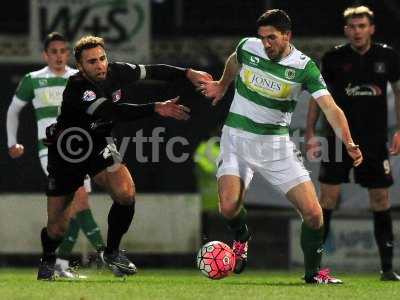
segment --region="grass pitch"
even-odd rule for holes
[[[0,299],[4,300],[13,299],[75,299],[80,300],[103,299],[111,300],[118,299],[175,299],[236,299],[240,300],[257,299],[355,299],[359,300],[364,299],[372,300],[377,299],[400,299],[400,282],[380,282],[377,274],[349,274],[337,276],[345,281],[345,284],[336,286],[310,285],[305,285],[300,279],[302,275],[300,272],[270,272],[248,271],[240,275],[233,275],[225,279],[213,281],[206,278],[196,270],[167,270],[141,269],[137,275],[125,278],[117,278],[107,271],[81,270],[81,274],[88,275],[88,279],[76,281],[60,280],[53,282],[42,282],[36,280],[36,269],[0,269]]]

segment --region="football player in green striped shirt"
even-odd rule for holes
[[[44,42],[43,58],[47,64],[47,66],[37,71],[31,72],[25,75],[18,86],[7,113],[7,131],[9,154],[14,159],[24,155],[24,147],[17,140],[17,133],[19,122],[19,114],[22,108],[28,104],[32,105],[34,109],[37,125],[38,145],[38,153],[43,171],[47,176],[48,149],[43,143],[46,127],[55,122],[62,99],[62,95],[66,84],[69,77],[78,71],[72,68],[67,65],[69,57],[69,50],[67,41],[64,36],[56,32],[48,34]],[[57,262],[56,266],[59,276],[71,278],[83,278],[84,276],[71,272],[68,260],[78,236],[80,227],[85,235],[96,250],[99,251],[105,246],[98,226],[92,215],[88,200],[88,192],[90,192],[90,179],[87,177],[85,184],[76,191],[72,205],[71,213],[75,216],[70,221],[69,229],[63,242],[59,249]]]
[[[235,235],[233,249],[236,255],[235,273],[242,273],[247,261],[247,253],[250,234],[246,224],[246,212],[243,206],[244,195],[255,171],[259,172],[266,180],[282,192],[300,213],[303,220],[301,235],[301,247],[304,253],[305,269],[305,283],[334,284],[343,282],[331,276],[327,269],[319,270],[322,253],[323,217],[314,186],[302,162],[301,155],[289,137],[289,128],[292,114],[302,91],[307,90],[319,105],[330,123],[342,140],[356,167],[363,159],[361,151],[353,142],[345,116],[340,108],[335,104],[315,63],[291,44],[291,19],[282,9],[267,10],[258,20],[258,38],[245,38],[239,42],[235,52],[227,59],[222,77],[217,81],[204,82],[200,88],[204,95],[212,99],[214,105],[222,98],[231,82],[235,79],[235,92],[233,101],[223,129],[221,141],[221,155],[217,161],[218,165],[217,177],[220,202],[220,210],[228,225]]]

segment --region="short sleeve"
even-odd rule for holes
[[[305,73],[306,72],[304,85],[307,91],[311,94],[314,99],[316,99],[321,96],[330,94],[328,90],[325,82],[324,79],[321,74],[320,71],[314,61],[310,60],[307,64],[305,69]]]
[[[388,81],[391,82],[395,82],[400,80],[400,57],[398,53],[394,49],[390,48],[389,57],[389,66]]]
[[[330,66],[330,58],[331,56],[327,53],[322,57],[321,62],[321,74],[328,85],[333,81],[333,77],[334,77],[332,73],[332,69]]]
[[[24,76],[24,77],[20,82],[16,90],[15,94],[17,97],[18,98],[23,101],[28,102],[32,101],[34,97],[34,93],[33,88],[32,79],[30,75],[31,74],[28,74]]]
[[[236,53],[237,59],[240,64],[242,64],[243,56],[243,46],[245,43],[249,38],[243,38],[238,44],[236,47]]]

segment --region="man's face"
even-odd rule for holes
[[[345,34],[349,41],[352,46],[357,49],[361,49],[367,47],[371,41],[371,37],[374,33],[375,29],[374,25],[370,23],[368,17],[364,16],[360,17],[349,18],[344,28]]]
[[[278,30],[273,26],[260,26],[258,29],[258,35],[262,42],[266,53],[271,60],[276,61],[280,60],[282,57],[284,52],[289,45],[290,40],[291,36],[291,31],[286,32],[282,32]]]
[[[65,67],[68,62],[70,53],[66,42],[60,41],[51,41],[47,49],[43,52],[43,57],[50,69],[57,72],[63,72],[65,69]]]
[[[96,46],[98,47],[83,50],[82,52],[80,61],[77,64],[79,70],[86,76],[91,80],[96,81],[101,81],[106,79],[108,67],[108,62],[107,57],[105,51],[101,46]]]

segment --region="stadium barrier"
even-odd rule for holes
[[[136,212],[133,224],[128,232],[124,237],[121,247],[127,249],[130,253],[153,254],[192,254],[200,247],[201,216],[201,203],[198,194],[137,194]],[[0,255],[7,254],[37,254],[41,253],[40,236],[40,229],[46,225],[46,200],[44,194],[1,194],[0,199]],[[107,217],[111,201],[109,196],[105,194],[91,194],[90,199],[93,214],[105,239],[107,231]],[[78,240],[73,251],[84,255],[88,252],[94,251],[82,232],[80,232]]]

